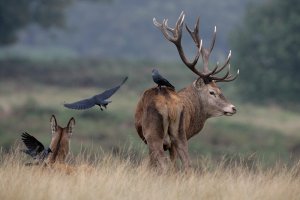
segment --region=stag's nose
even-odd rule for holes
[[[228,106],[224,108],[224,115],[229,116],[230,116],[236,113],[237,111],[237,110],[234,105],[228,105]]]
[[[237,111],[236,107],[232,105],[232,110],[234,115]]]

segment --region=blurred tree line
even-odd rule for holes
[[[14,43],[17,39],[16,35],[19,30],[30,24],[34,23],[39,25],[44,28],[48,28],[54,26],[59,27],[63,27],[65,23],[65,11],[66,7],[77,0],[0,0],[0,45],[5,45],[9,44]],[[91,1],[109,1],[107,0],[88,0]]]
[[[239,96],[244,100],[260,102],[273,102],[277,103],[290,102],[297,103],[300,99],[299,65],[300,59],[300,3],[296,0],[264,0],[259,5],[257,1],[248,7],[243,22],[233,31],[230,45],[233,49],[235,65],[241,69],[239,89]],[[61,37],[60,43],[69,44],[73,47],[80,49],[80,53],[86,49],[99,53],[106,46],[105,52],[114,55],[119,51],[126,52],[130,50],[136,52],[135,56],[139,57],[137,52],[145,52],[149,55],[157,56],[153,50],[158,48],[164,52],[163,57],[177,56],[177,52],[162,42],[154,43],[152,41],[161,41],[161,34],[153,28],[151,22],[144,22],[156,15],[159,19],[167,16],[175,20],[178,14],[185,7],[189,12],[190,25],[197,14],[206,15],[205,19],[213,20],[218,17],[211,11],[212,7],[218,11],[226,9],[222,3],[227,5],[230,1],[210,1],[189,2],[187,6],[182,1],[166,4],[164,9],[159,1],[149,1],[146,5],[137,0],[130,0],[132,16],[125,11],[119,20],[114,13],[106,13],[99,19],[92,13],[89,19],[95,20],[84,24],[76,32],[81,32],[71,40],[65,41],[67,37]],[[81,0],[0,0],[0,45],[15,43],[18,31],[30,24],[35,23],[45,28],[54,27],[64,27],[66,10],[73,2]],[[221,15],[223,27],[221,37],[226,32],[225,28],[232,29],[230,25],[236,18],[237,12],[242,9],[241,5],[250,2],[246,0],[242,1],[232,0],[230,6],[242,4],[235,8],[236,12],[225,12]],[[132,43],[139,34],[150,40],[139,40],[140,47]],[[113,20],[116,22],[103,29],[101,25]],[[77,24],[78,18],[84,18],[76,12],[75,17],[71,19]],[[77,44],[83,37],[92,38],[92,40]],[[121,6],[117,9],[126,10],[120,1],[115,3]],[[211,34],[211,28],[202,28],[209,32],[202,35]],[[94,31],[95,27],[100,27],[101,33]],[[206,26],[216,23],[208,21]],[[97,43],[96,47],[90,48],[93,43]],[[100,12],[98,7],[92,12]],[[65,33],[68,38],[72,38],[69,33]],[[86,30],[91,32],[84,33],[79,31]],[[47,48],[43,42],[42,49]],[[118,33],[116,38],[111,34]],[[88,0],[92,1],[106,1],[104,0]],[[145,12],[145,7],[149,10],[149,12]],[[229,15],[229,19],[224,19]],[[144,4],[141,6],[137,3]],[[206,8],[210,8],[208,12]],[[99,24],[99,26],[92,25]]]
[[[241,96],[244,100],[269,103],[267,102],[273,102],[281,104],[290,103],[297,103],[300,99],[300,83],[299,79],[300,71],[300,4],[298,0],[270,0],[261,5],[253,5],[249,6],[246,14],[243,23],[234,30],[231,39],[232,45],[234,49],[236,64],[241,70],[239,81],[241,84],[239,88]]]
[[[0,0],[0,45],[10,44],[16,41],[16,33],[21,29],[31,23],[35,23],[42,26],[46,28],[53,26],[62,26],[64,23],[64,11],[66,7],[72,0]]]

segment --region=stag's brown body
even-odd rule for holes
[[[67,126],[63,128],[57,124],[57,120],[53,114],[50,120],[52,135],[52,137],[50,145],[52,152],[49,156],[46,162],[49,164],[58,163],[64,163],[69,152],[69,148],[70,138],[72,134],[74,125],[75,125],[75,119],[72,117],[69,121]]]
[[[188,169],[191,165],[188,153],[188,147],[187,140],[202,130],[206,120],[211,117],[226,115],[228,116],[236,113],[235,107],[230,103],[226,99],[219,88],[216,84],[217,81],[229,82],[237,78],[229,75],[229,71],[221,78],[213,76],[221,71],[228,65],[230,58],[230,53],[223,67],[216,66],[212,71],[208,71],[208,59],[213,47],[215,41],[216,31],[215,31],[211,47],[209,50],[202,48],[202,42],[198,35],[199,19],[193,32],[187,29],[196,44],[198,49],[197,54],[193,62],[188,62],[184,54],[181,44],[181,37],[184,14],[182,13],[179,18],[174,29],[168,27],[166,19],[161,25],[154,18],[154,23],[163,33],[165,37],[176,45],[180,56],[186,66],[199,76],[192,84],[177,92],[167,87],[158,88],[160,87],[151,88],[145,91],[139,101],[136,109],[135,118],[135,124],[138,134],[149,147],[150,163],[155,166],[165,168],[166,157],[164,155],[164,150],[169,150],[171,160],[174,164],[178,155],[184,167]],[[195,67],[201,53],[204,64],[204,72],[200,72]],[[170,33],[174,34],[171,37]]]

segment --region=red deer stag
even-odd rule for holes
[[[57,124],[57,121],[54,115],[52,115],[50,120],[52,136],[50,147],[52,151],[47,160],[47,163],[52,164],[56,162],[63,163],[64,163],[67,155],[68,155],[69,151],[69,141],[71,136],[73,132],[73,128],[75,124],[75,119],[72,117],[69,121],[66,127],[63,128]]]
[[[231,52],[222,66],[216,65],[213,70],[209,71],[209,57],[213,49],[216,37],[216,28],[215,28],[210,48],[208,49],[202,47],[202,41],[199,36],[199,17],[193,31],[186,26],[186,28],[196,45],[197,49],[197,53],[193,61],[189,62],[185,55],[181,43],[182,31],[185,15],[182,11],[174,28],[169,27],[167,23],[168,19],[164,19],[162,23],[157,22],[155,18],[153,20],[154,25],[160,29],[166,39],[175,44],[181,59],[186,66],[194,73],[199,76],[192,84],[177,92],[164,86],[160,89],[156,87],[145,90],[138,103],[135,114],[135,126],[139,135],[149,148],[150,161],[150,165],[165,169],[166,158],[164,154],[164,150],[169,150],[170,158],[174,165],[178,155],[185,169],[190,168],[191,164],[188,152],[188,145],[187,140],[200,132],[208,118],[225,115],[230,116],[236,113],[235,106],[228,102],[215,82],[227,82],[235,80],[239,72],[234,76],[230,75],[230,64]],[[202,56],[203,64],[203,71],[200,71],[195,67],[200,56]],[[228,70],[223,77],[216,77],[217,74],[228,66]]]

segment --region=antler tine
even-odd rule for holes
[[[216,26],[215,26],[213,35],[211,45],[209,49],[209,50],[205,48],[202,48],[201,55],[202,53],[203,65],[203,69],[206,74],[206,76],[208,76],[214,73],[211,72],[218,70],[217,69],[217,65],[213,71],[210,71],[208,67],[209,63],[209,58],[214,46],[216,38]]]
[[[157,21],[154,17],[153,19],[153,22],[156,27],[159,28],[167,40],[173,40],[172,38],[166,30],[166,29],[172,33],[174,33],[174,29],[171,28],[167,26],[166,22],[164,22],[168,20],[164,19],[162,24],[158,22]]]
[[[209,77],[213,80],[218,81],[226,80],[224,79],[228,78],[230,71],[230,65],[228,65],[228,69],[224,76],[222,77],[215,77],[213,76]]]
[[[219,67],[218,64],[217,62],[217,68],[218,68],[217,70],[216,70],[214,74],[216,74],[223,70],[229,63],[229,62],[231,58],[231,49],[226,60],[222,67],[221,66],[220,69]]]
[[[210,78],[213,80],[215,80],[217,82],[229,82],[234,80],[238,77],[239,73],[239,70],[238,70],[236,75],[233,78],[231,74],[229,76],[230,70],[230,64],[229,62],[231,58],[231,50],[230,50],[227,58],[225,62],[222,67],[219,68],[218,64],[217,63],[218,68],[213,74],[213,75],[218,73],[222,71],[226,66],[228,66],[228,70],[226,74],[222,77],[220,78],[211,76]]]
[[[204,75],[196,69],[195,66],[196,65],[201,54],[202,43],[202,39],[201,42],[198,35],[199,24],[198,26],[199,22],[196,23],[195,29],[192,33],[190,30],[190,33],[197,46],[198,49],[195,57],[193,61],[189,62],[185,55],[181,44],[182,34],[182,28],[185,17],[185,15],[183,11],[182,11],[177,21],[174,29],[169,27],[167,23],[169,21],[165,18],[162,23],[157,22],[155,18],[153,18],[153,22],[155,26],[159,28],[165,37],[166,39],[175,44],[181,59],[188,68],[189,68],[195,73],[200,76]],[[168,32],[168,31],[172,33],[173,35],[172,37]]]
[[[162,31],[162,24],[158,22],[157,22],[156,18],[153,18],[153,21],[154,25]],[[175,30],[171,28],[167,26],[168,27],[166,27],[168,31],[172,32]]]
[[[171,41],[173,43],[177,46],[178,45],[180,45],[182,34],[182,27],[185,16],[184,12],[182,11],[176,23],[175,28],[172,28],[167,25],[168,19],[164,19],[162,23],[157,22],[156,18],[153,18],[153,22],[155,26],[159,28],[167,40]],[[173,36],[171,36],[168,32],[168,31],[172,33]]]
[[[172,41],[170,42],[176,43],[178,40],[178,38],[175,38],[175,30],[170,28],[168,27],[167,23],[168,19],[164,19],[162,23],[161,31],[167,40]],[[173,37],[169,35],[168,31],[167,31],[168,29],[169,28],[169,32],[170,31],[172,32],[173,36]],[[172,29],[174,31],[171,31]]]
[[[200,45],[195,57],[193,61],[191,62],[188,61],[184,54],[184,52],[182,48],[181,43],[178,47],[176,44],[177,49],[179,53],[180,57],[186,66],[192,71],[199,76],[203,77],[206,75],[204,75],[195,68],[196,65],[200,56],[202,47],[202,39],[200,42]]]
[[[240,70],[238,69],[236,74],[233,78],[231,73],[229,76],[230,70],[230,65],[229,63],[227,73],[221,78],[215,77],[211,77],[211,79],[216,81],[217,82],[229,82],[235,80],[238,76],[240,72]]]
[[[225,80],[215,81],[218,82],[230,82],[236,79],[239,75],[239,69],[238,69],[237,73],[233,78],[232,75],[229,75]]]
[[[200,47],[200,43],[199,30],[199,23],[200,17],[198,17],[194,28],[194,31],[192,31],[187,27],[189,26],[185,25],[186,29],[192,38],[193,40],[196,44],[198,48]]]
[[[196,69],[195,67],[199,59],[201,53],[202,45],[202,41],[201,39],[199,45],[198,50],[194,59],[193,62],[189,63],[191,62],[187,61],[186,57],[184,55],[183,51],[180,51],[179,53],[182,60],[189,69],[199,76],[204,76],[201,72]]]
[[[198,75],[202,77],[208,77],[212,74],[214,74],[218,67],[217,65],[212,71],[209,71],[208,66],[208,62],[209,56],[213,48],[215,41],[215,39],[216,37],[214,33],[212,44],[209,52],[206,48],[202,48],[202,40],[200,40],[199,33],[199,23],[200,17],[198,17],[193,31],[186,25],[186,29],[192,38],[198,48],[199,51],[197,52],[201,54],[204,61],[204,72],[202,73],[195,69],[195,66],[194,66],[192,71],[196,73]],[[200,56],[201,55],[197,55],[197,62]],[[196,62],[195,63],[196,65]]]
[[[214,28],[214,31],[212,40],[209,52],[211,53],[214,47],[215,42],[216,38],[216,25]]]
[[[183,11],[182,11],[177,21],[175,26],[175,30],[180,31],[182,31],[182,27],[185,17],[185,15]]]

